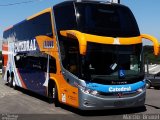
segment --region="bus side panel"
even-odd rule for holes
[[[33,69],[29,69],[25,68],[27,69],[18,69],[19,77],[21,80],[22,81],[23,81],[26,86],[26,89],[28,89],[42,95],[46,96],[46,89],[43,85],[43,84],[45,81],[45,72],[39,71]]]
[[[78,92],[78,88],[75,87],[71,85],[67,82],[63,76],[61,67],[59,59],[60,59],[59,57],[57,45],[55,45],[52,54],[49,54],[56,59],[56,64],[57,72],[53,74],[50,74],[50,79],[55,80],[56,86],[57,84],[58,92],[58,98],[60,102],[74,107],[77,108],[79,107],[79,101]],[[57,43],[55,38],[54,40],[53,38],[54,43]]]
[[[8,45],[7,44],[3,44],[2,47],[2,56],[3,60],[2,58],[3,62],[3,66],[6,66],[7,65],[8,57],[8,52],[7,54],[8,50]]]
[[[62,74],[57,75],[59,74],[55,75],[54,76],[55,79],[56,77],[55,81],[57,85],[58,91],[58,98],[60,102],[74,107],[77,108],[79,107],[79,101],[78,92],[78,88],[74,87],[67,83]]]
[[[45,81],[47,77],[47,64],[48,54],[41,50],[40,47],[44,44],[38,44],[38,42],[36,38],[32,40],[36,41],[33,47],[35,50],[28,51],[27,54],[23,54],[23,52],[19,52],[18,55],[15,56],[20,58],[19,59],[15,61],[17,68],[18,74],[21,81],[24,81],[21,83],[24,83],[25,87],[23,88],[28,89],[37,93],[44,96],[47,96],[47,89],[44,85]],[[30,41],[32,41],[31,39]]]
[[[8,60],[8,44],[2,44],[2,76],[3,80],[7,78],[4,78],[5,75],[7,71],[6,72],[6,68]]]

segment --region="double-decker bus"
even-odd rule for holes
[[[112,109],[144,106],[145,100],[146,90],[144,76],[143,49],[142,44],[142,38],[148,39],[153,42],[154,50],[154,54],[158,56],[159,50],[158,40],[150,35],[144,34],[140,34],[140,32],[135,19],[130,9],[123,5],[114,3],[97,1],[84,1],[80,2],[72,1],[66,1],[56,5],[51,8],[46,9],[34,15],[29,17],[23,21],[10,27],[4,31],[3,38],[3,78],[9,85],[14,87],[18,86],[37,93],[41,95],[46,96],[52,101],[54,98],[55,105],[61,103],[83,110],[89,110]]]

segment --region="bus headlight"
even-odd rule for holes
[[[98,91],[89,89],[87,88],[86,87],[84,91],[84,88],[82,91],[87,94],[90,94],[96,96],[98,93]]]
[[[96,96],[98,93],[98,91],[90,89],[77,83],[74,83],[80,90],[87,94],[90,94]]]

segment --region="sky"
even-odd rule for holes
[[[3,31],[8,27],[17,23],[34,14],[46,8],[51,7],[56,4],[61,2],[65,0],[0,0],[0,51],[1,49],[1,39],[3,35]],[[141,33],[149,34],[155,37],[160,40],[160,0],[121,0],[121,4],[125,5],[129,7],[133,13],[137,21]],[[144,41],[145,44],[151,44],[151,42]],[[24,2],[23,4],[18,4],[21,3]],[[104,1],[106,0],[102,0]]]

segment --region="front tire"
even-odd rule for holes
[[[54,92],[55,90],[54,95],[54,99],[55,107],[59,107],[60,105],[60,103],[58,99],[58,92],[57,85],[55,83],[55,87]]]
[[[59,107],[60,104],[58,98],[58,92],[56,83],[55,83],[51,80],[49,81],[48,90],[48,94],[49,102],[50,104],[54,102],[55,106],[58,107]]]
[[[53,98],[53,92],[54,84],[50,79],[48,86],[48,101],[51,105],[54,101]]]

